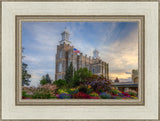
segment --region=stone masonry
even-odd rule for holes
[[[74,46],[71,46],[71,42],[69,40],[69,33],[65,28],[65,31],[61,34],[62,36],[62,40],[61,40],[59,45],[57,45],[56,61],[55,65],[55,80],[62,79],[64,79],[65,74],[66,70],[72,61],[74,69],[77,70],[80,68],[82,68],[86,67],[94,74],[98,75],[102,75],[108,79],[109,79],[109,67],[108,63],[105,62],[100,59],[98,55],[99,53],[96,49],[93,51],[93,55],[94,55],[91,59],[91,56],[87,57],[87,55],[83,55],[83,53],[75,53],[73,49],[74,49]]]

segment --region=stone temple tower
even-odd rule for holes
[[[70,35],[66,28],[65,27],[65,31],[61,33],[62,37],[62,41],[61,39],[60,44],[65,44],[63,43],[67,44],[71,44],[70,40],[69,42],[69,37]]]
[[[55,80],[62,79],[64,79],[66,69],[68,65],[68,59],[65,58],[68,58],[68,53],[67,55],[68,50],[72,49],[73,50],[72,48],[74,47],[70,46],[71,42],[69,41],[69,37],[70,35],[66,28],[65,28],[64,32],[61,33],[62,39],[59,41],[59,45],[57,45],[57,51],[56,58],[56,62],[55,67],[56,65],[55,70]]]
[[[93,58],[95,59],[99,58],[99,51],[95,49],[93,52]]]
[[[101,60],[99,56],[99,52],[96,48],[93,52],[93,57],[92,61],[91,68],[92,73],[98,75],[102,75],[108,79],[109,79],[109,66],[108,68],[109,64]]]
[[[82,52],[78,51],[78,52],[76,51],[75,50],[74,46],[72,46],[70,40],[69,41],[70,34],[67,30],[65,27],[65,29],[61,34],[62,38],[59,42],[59,45],[57,45],[56,61],[55,68],[55,80],[64,79],[65,75],[67,69],[71,63],[72,62],[74,70],[77,70],[81,68],[85,68],[85,66],[89,70],[94,74],[98,75],[102,75],[107,78],[109,78],[109,68],[108,63],[105,62],[100,59],[98,50],[95,49],[93,52],[93,58],[90,57],[92,56],[87,57],[86,53],[85,56]],[[78,50],[78,48],[76,49]]]

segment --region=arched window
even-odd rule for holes
[[[72,62],[72,66],[74,66],[74,60],[68,60],[68,68]]]
[[[59,63],[59,72],[62,72],[62,63]]]
[[[68,60],[68,68],[70,65],[71,60]]]
[[[77,64],[75,60],[72,61],[74,69],[77,70]]]
[[[93,75],[95,71],[95,70],[94,68],[92,71]]]
[[[59,75],[58,79],[61,79],[61,75]]]
[[[83,69],[85,66],[85,62],[83,62]]]
[[[70,58],[72,54],[71,52],[68,52],[68,58]]]
[[[103,75],[105,75],[105,68],[103,66]]]
[[[62,58],[62,51],[60,51],[60,53],[59,57]]]

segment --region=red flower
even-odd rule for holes
[[[111,94],[111,95],[116,96],[118,96],[118,94],[112,93]]]
[[[123,95],[129,97],[131,96],[127,93],[123,92],[122,92]]]
[[[100,99],[100,97],[91,97],[88,99]]]
[[[73,95],[74,98],[81,99],[91,99],[92,97],[91,96],[86,94],[82,92],[80,92],[78,93]]]

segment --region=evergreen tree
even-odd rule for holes
[[[47,84],[45,77],[46,76],[42,76],[42,79],[40,80],[40,84],[43,85]]]
[[[31,77],[30,73],[29,75],[27,71],[27,67],[28,65],[27,64],[23,62],[22,65],[22,86],[26,85],[29,86],[29,83],[32,81],[29,80]]]
[[[32,75],[28,74],[27,67],[28,65],[26,63],[22,62],[22,86],[27,85],[28,87],[31,81],[29,79],[32,77],[30,76]],[[24,50],[24,49],[23,47],[22,50],[22,54]],[[24,57],[25,56],[22,56],[22,60]]]
[[[51,84],[52,81],[49,75],[50,74],[46,74],[44,77],[43,75],[41,81],[40,79],[40,84],[43,85],[47,84],[47,83]]]
[[[81,68],[78,70],[74,72],[74,75],[72,79],[72,85],[74,86],[78,86],[81,81],[85,81],[85,79],[92,76],[92,72],[85,67],[86,68]]]
[[[67,83],[71,83],[71,82],[73,75],[73,65],[71,61],[70,65],[66,71],[65,78],[65,79]]]
[[[51,84],[51,79],[49,75],[50,74],[46,74],[46,77],[45,78],[47,83]]]
[[[86,79],[87,78],[92,76],[92,72],[89,70],[87,69],[89,68],[84,67],[86,68],[80,68],[78,71],[78,73],[80,77],[80,81],[82,81]]]

